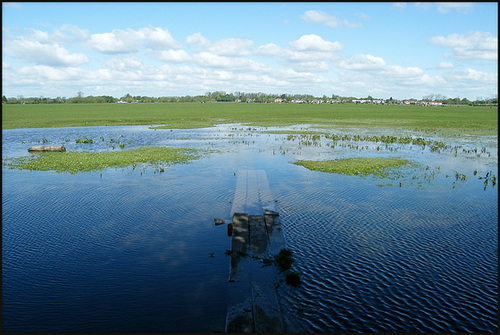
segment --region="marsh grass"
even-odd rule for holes
[[[173,164],[186,163],[193,159],[199,158],[195,149],[159,147],[144,147],[133,150],[125,150],[113,152],[47,152],[35,155],[8,159],[4,160],[4,164],[12,168],[43,171],[52,170],[59,172],[68,172],[72,174],[79,172],[83,172],[130,166],[131,164],[135,167],[137,163],[141,163],[160,166]],[[162,172],[163,167],[160,167],[160,172]]]
[[[395,173],[394,169],[399,168],[405,165],[411,164],[411,162],[405,159],[387,158],[350,158],[346,159],[342,159],[322,161],[306,161],[302,160],[293,163],[305,167],[310,170],[333,173],[351,175],[362,175],[360,176],[375,175],[381,177],[388,177]]]

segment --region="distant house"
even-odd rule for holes
[[[434,106],[440,106],[444,104],[442,102],[432,101],[427,103],[429,104],[427,105]]]

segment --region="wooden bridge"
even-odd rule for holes
[[[228,288],[228,308],[225,331],[231,333],[284,333],[284,326],[276,293],[278,271],[274,263],[274,258],[285,245],[283,234],[280,224],[276,201],[272,198],[265,170],[239,170],[237,178],[237,184],[231,214],[233,221],[231,248],[231,258]]]

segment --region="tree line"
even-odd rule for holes
[[[8,98],[2,95],[2,104],[44,104],[107,103],[162,103],[185,102],[207,103],[212,102],[235,102],[270,103],[278,101],[283,103],[296,102],[314,103],[323,102],[338,102],[349,103],[359,99],[368,100],[383,100],[387,103],[397,103],[401,101],[392,98],[388,99],[376,99],[369,95],[367,98],[347,97],[343,97],[333,94],[329,97],[325,95],[321,97],[305,94],[266,94],[261,92],[255,93],[236,92],[232,93],[227,93],[224,91],[216,91],[214,92],[207,92],[203,95],[189,96],[166,96],[162,97],[140,96],[134,96],[127,94],[119,98],[105,95],[97,96],[83,96],[83,92],[78,92],[77,96],[68,98],[62,97],[51,98],[45,97],[25,97],[21,96]],[[420,101],[432,101],[441,102],[447,105],[487,105],[498,104],[498,100],[497,96],[490,98],[477,98],[474,102],[466,98],[460,99],[459,97],[449,98],[439,94],[431,94],[423,97]],[[416,101],[417,99],[412,98],[403,100],[412,100]]]

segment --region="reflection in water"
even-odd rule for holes
[[[498,291],[498,196],[496,187],[485,187],[483,178],[489,171],[498,176],[497,137],[433,138],[470,151],[440,152],[398,144],[388,147],[368,143],[331,147],[331,140],[322,137],[310,144],[286,139],[288,135],[265,133],[279,128],[258,128],[239,125],[227,125],[214,128],[191,130],[152,130],[145,126],[2,130],[3,158],[28,155],[27,148],[46,138],[49,144],[64,144],[68,151],[99,150],[122,150],[118,143],[124,143],[125,149],[148,145],[214,149],[214,153],[190,164],[170,166],[161,174],[154,173],[154,169],[110,169],[99,172],[75,174],[12,170],[4,166],[2,179],[3,331],[86,332],[212,332],[223,331],[227,309],[226,293],[230,258],[224,252],[231,248],[225,225],[215,227],[213,218],[221,218],[230,223],[239,170],[265,171],[275,208],[279,213],[288,248],[295,254],[293,269],[301,274],[302,285],[296,288],[281,284],[278,293],[288,332],[496,332]],[[289,163],[299,160],[362,157],[403,157],[421,165],[405,172],[396,180],[337,175],[312,171]],[[490,155],[477,155],[472,149],[486,147]],[[75,138],[94,138],[94,143],[76,143]],[[467,176],[465,181],[454,178],[456,172]],[[307,126],[295,126],[288,129],[301,130]]]

